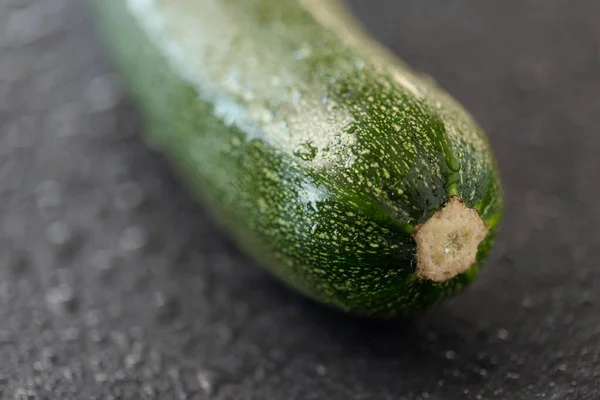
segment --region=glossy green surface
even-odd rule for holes
[[[428,79],[414,73],[365,34],[337,2],[318,0],[91,0],[98,27],[148,123],[149,140],[167,154],[189,184],[241,247],[285,282],[318,301],[363,315],[393,316],[426,308],[463,289],[473,278],[491,246],[502,211],[502,195],[495,163],[485,136],[466,112]],[[415,276],[413,228],[426,220],[454,194],[479,211],[491,234],[480,246],[477,265],[443,284],[420,280]]]

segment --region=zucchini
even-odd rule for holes
[[[289,285],[319,302],[359,315],[390,317],[425,309],[462,290],[473,280],[491,247],[503,209],[501,182],[490,144],[475,120],[429,78],[416,73],[368,35],[344,7],[334,0],[90,0],[97,28],[144,118],[149,144],[162,150],[197,197],[211,212],[218,223],[248,255]]]

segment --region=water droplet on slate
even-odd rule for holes
[[[103,273],[108,272],[112,270],[116,267],[116,258],[114,254],[110,250],[106,249],[102,249],[97,251],[90,259],[90,265],[95,269]]]
[[[144,193],[141,188],[137,183],[133,182],[127,182],[119,184],[115,189],[114,198],[114,204],[117,209],[125,211],[134,209],[140,207],[143,203],[145,199]]]
[[[509,379],[518,380],[520,378],[520,374],[515,372],[508,372],[507,374],[507,378]]]
[[[144,247],[147,243],[148,237],[147,231],[140,227],[136,226],[132,226],[125,229],[122,233],[119,242],[120,249],[125,253],[132,252],[139,250]]]
[[[77,237],[66,221],[58,220],[51,223],[46,227],[45,234],[47,240],[51,245],[55,246],[58,256],[70,256],[76,249],[78,244]]]
[[[196,378],[200,387],[205,394],[210,395],[214,393],[216,388],[217,374],[213,371],[208,370],[204,369],[199,369],[196,374]]]
[[[155,398],[156,394],[156,390],[150,385],[148,384],[144,384],[143,389],[144,394],[151,399]]]
[[[509,335],[509,333],[506,329],[502,328],[497,331],[497,337],[502,340],[507,340]]]
[[[61,340],[65,342],[69,342],[77,340],[79,338],[80,332],[78,328],[74,327],[70,327],[68,328],[67,328],[61,332],[60,331],[60,336]]]
[[[153,300],[153,304],[155,308],[155,315],[157,320],[161,323],[166,323],[170,322],[177,317],[180,311],[180,304],[176,297],[171,296],[167,296],[161,292],[158,291],[154,293]]]
[[[261,381],[265,379],[267,374],[265,368],[265,366],[261,364],[259,364],[256,368],[254,372],[254,380],[257,381]]]
[[[35,371],[42,371],[44,368],[43,363],[40,361],[35,361],[32,366]]]
[[[88,362],[92,369],[97,370],[100,368],[101,364],[101,360],[98,355],[92,355],[88,358]]]
[[[141,363],[143,358],[141,353],[135,352],[127,355],[124,360],[125,366],[130,369]]]
[[[49,307],[53,312],[60,313],[70,313],[75,311],[77,307],[77,302],[74,293],[73,289],[69,286],[65,285],[59,285],[59,286],[52,288],[47,292],[46,297],[46,301]]]
[[[103,383],[107,381],[108,379],[108,377],[106,373],[97,373],[96,372],[95,377],[96,382],[101,383]]]
[[[530,296],[526,295],[525,295],[522,300],[521,303],[522,306],[528,308],[532,308],[534,304],[534,302],[532,298]]]
[[[53,244],[58,246],[63,245],[71,239],[72,235],[71,231],[68,225],[65,221],[55,221],[46,227],[46,237],[49,243]]]
[[[579,304],[584,305],[589,305],[593,304],[594,294],[595,293],[591,290],[584,290],[580,292],[579,300]]]
[[[87,312],[85,316],[85,321],[87,326],[92,327],[96,326],[102,322],[103,318],[103,314],[102,310],[98,309],[94,309]]]
[[[58,207],[62,205],[62,197],[60,185],[55,181],[45,181],[36,186],[35,193],[38,207],[42,210],[48,208]]]
[[[50,364],[54,364],[58,359],[56,353],[52,347],[44,347],[42,350],[42,359],[46,362]]]
[[[67,367],[61,370],[62,374],[62,375],[68,382],[72,382],[74,381],[74,377],[75,375],[72,370]]]
[[[452,360],[455,359],[456,355],[455,351],[449,350],[444,353],[446,359]]]
[[[567,365],[563,363],[558,365],[557,370],[562,371],[566,371],[568,367],[567,366]]]
[[[324,365],[320,364],[316,366],[316,370],[317,374],[321,376],[325,376],[327,372],[326,367]]]
[[[86,95],[89,107],[92,112],[97,112],[106,111],[114,108],[120,101],[122,92],[119,80],[113,75],[107,75],[103,76],[97,76],[91,80],[86,91]]]
[[[123,370],[118,370],[115,374],[115,379],[120,381],[125,379],[127,376],[126,372]]]

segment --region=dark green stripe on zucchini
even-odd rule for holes
[[[427,78],[413,72],[363,32],[346,10],[333,0],[91,0],[98,27],[147,123],[149,140],[169,157],[190,187],[243,249],[258,262],[293,287],[320,302],[357,314],[388,317],[424,309],[459,291],[473,280],[492,244],[503,206],[500,182],[493,155],[485,135],[465,110]]]

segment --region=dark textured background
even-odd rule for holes
[[[509,0],[351,1],[356,11],[374,33],[412,65],[432,75],[470,109],[491,136],[506,185],[507,211],[497,249],[477,282],[465,293],[431,312],[388,324],[351,318],[323,309],[283,288],[239,253],[190,199],[161,157],[140,144],[137,115],[125,97],[93,34],[86,9],[80,0],[0,0],[0,391],[6,399],[128,399],[132,398],[293,400],[298,399],[600,399],[600,270],[597,259],[600,252],[600,166],[600,2],[593,0]]]

